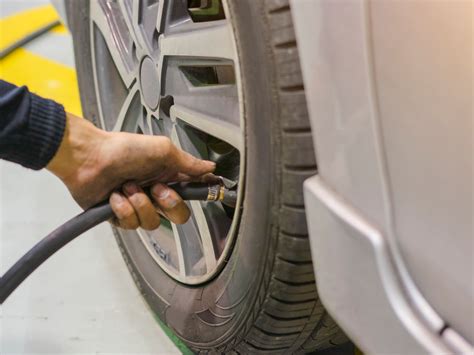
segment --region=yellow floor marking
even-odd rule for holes
[[[57,26],[56,26],[50,30],[51,33],[62,34],[68,34],[69,32],[67,28],[63,25],[62,24]]]
[[[58,20],[58,16],[52,5],[46,5],[44,6],[36,7],[32,9],[13,14],[3,19],[0,19],[0,49],[3,49],[42,27],[53,21]]]
[[[59,63],[57,63],[32,53],[22,48],[20,48],[0,61],[0,78],[16,85],[27,85],[31,91],[43,97],[52,99],[64,105],[66,110],[76,115],[81,116],[81,108],[76,73],[74,69]]]

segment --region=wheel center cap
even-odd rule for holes
[[[156,109],[158,105],[160,98],[160,80],[156,66],[154,61],[150,57],[146,56],[143,59],[140,66],[140,82],[141,90],[145,103],[152,109]]]

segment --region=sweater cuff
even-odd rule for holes
[[[30,92],[30,110],[28,120],[28,128],[24,143],[20,145],[20,149],[17,152],[17,158],[21,161],[23,166],[36,170],[40,170],[46,166],[54,156],[60,146],[64,133],[66,122],[66,118],[65,111],[63,106],[51,100],[42,98]]]

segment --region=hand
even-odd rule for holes
[[[65,133],[59,149],[47,167],[64,182],[73,197],[81,207],[85,209],[103,200],[110,195],[110,202],[117,219],[115,224],[126,229],[134,229],[140,227],[153,230],[159,226],[160,220],[157,209],[174,223],[184,223],[189,217],[190,213],[186,205],[176,192],[162,183],[177,181],[201,180],[215,169],[215,163],[198,159],[176,147],[166,136],[150,136],[120,132],[107,132],[97,128],[89,122],[71,114],[67,114]],[[151,193],[156,206],[152,202],[138,185],[144,182],[151,183]]]

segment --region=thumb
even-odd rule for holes
[[[197,158],[186,152],[176,147],[177,151],[177,161],[179,168],[179,172],[186,174],[190,176],[199,176],[210,173],[214,172],[216,165],[213,161],[203,160]]]

